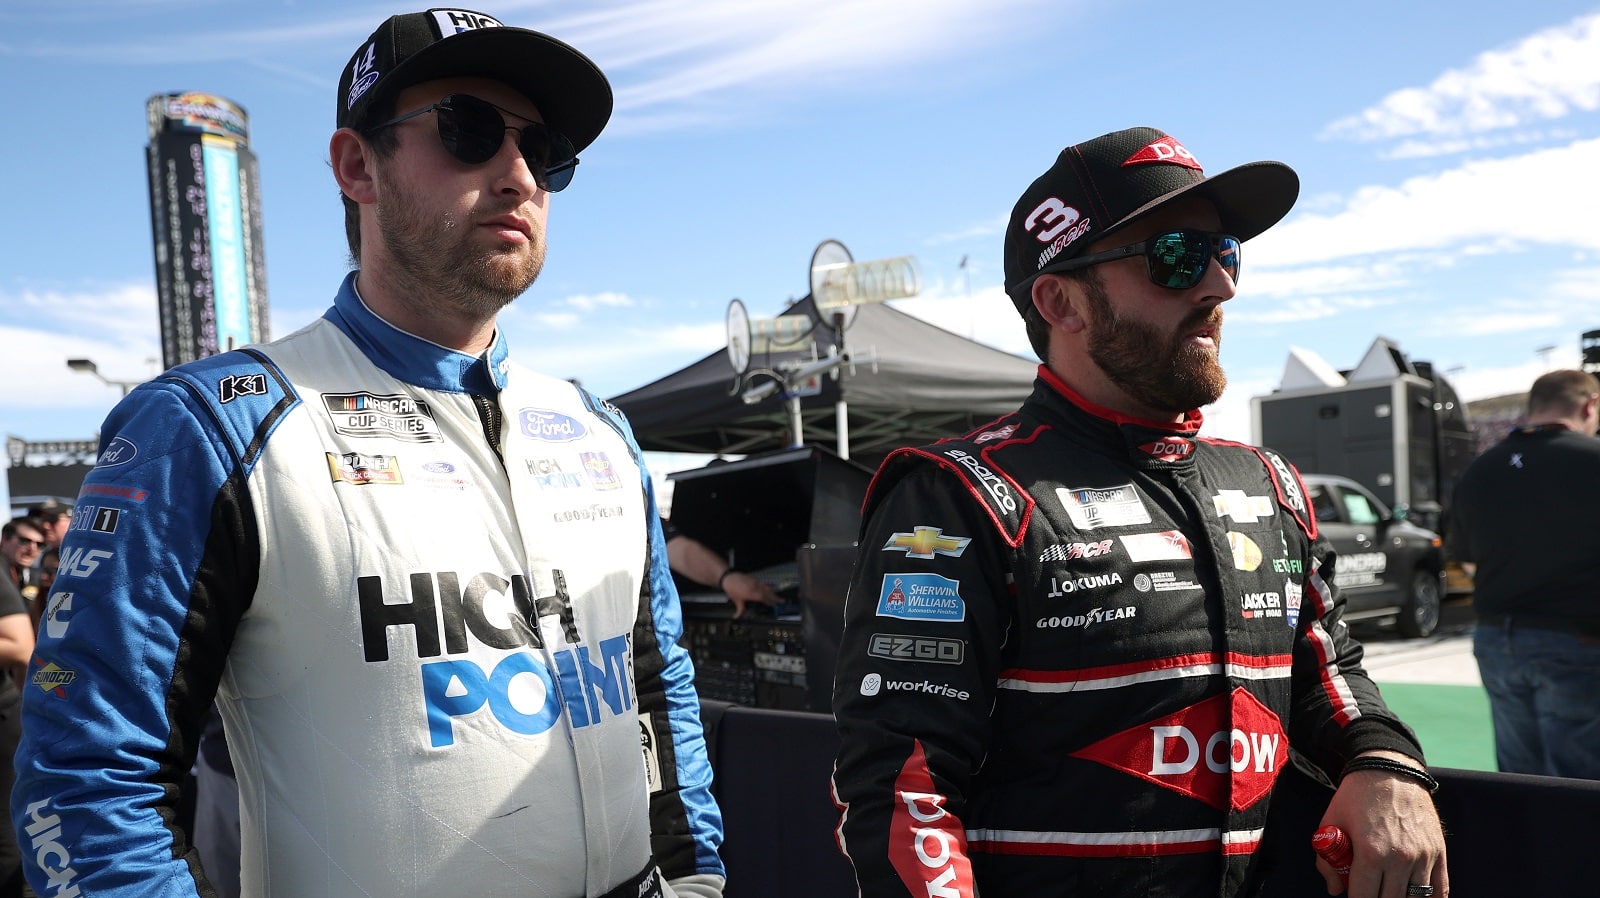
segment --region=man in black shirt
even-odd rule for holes
[[[1473,461],[1458,481],[1448,531],[1451,557],[1475,568],[1475,605],[1479,616],[1473,646],[1491,705],[1499,770],[1507,772],[1600,779],[1600,599],[1594,583],[1600,572],[1600,529],[1588,522],[1600,499],[1600,440],[1593,438],[1600,420],[1600,380],[1581,370],[1556,370],[1539,377],[1530,388],[1527,423]]]

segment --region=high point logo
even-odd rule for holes
[[[465,582],[455,572],[420,573],[409,576],[409,601],[387,602],[382,577],[370,576],[358,578],[358,599],[365,660],[370,663],[389,663],[391,629],[400,644],[409,630],[421,669],[422,701],[431,747],[444,749],[454,744],[454,721],[479,715],[486,707],[493,720],[516,735],[533,736],[546,732],[566,714],[576,730],[624,716],[634,707],[629,635],[602,638],[592,645],[581,641],[562,572],[553,570],[554,594],[534,597],[523,575],[508,578],[480,572]],[[543,617],[557,617],[567,647],[550,651],[554,671],[535,650],[546,647],[538,622]],[[486,654],[473,646],[512,651],[487,670],[483,663]],[[489,609],[509,599],[510,610],[494,614]],[[458,657],[428,661],[443,654]]]

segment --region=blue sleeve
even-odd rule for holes
[[[294,401],[277,378],[247,355],[234,353],[175,371],[134,391],[115,408],[103,426],[98,460],[78,495],[74,523],[62,544],[59,574],[46,604],[23,702],[23,739],[15,760],[17,778],[10,802],[27,878],[40,896],[197,896],[204,886],[196,854],[176,822],[179,796],[235,630],[254,590],[258,560],[254,516],[246,486],[249,470],[270,427]]]
[[[654,789],[651,802],[652,846],[655,859],[668,879],[693,874],[727,875],[718,850],[723,840],[722,815],[711,792],[712,774],[700,715],[692,659],[682,644],[683,622],[679,597],[669,567],[663,530],[652,479],[636,441],[621,412],[611,404],[588,397],[592,409],[622,434],[640,471],[650,547],[641,593],[641,613],[634,633],[636,686],[641,714],[647,717],[660,737],[654,749],[660,782]]]

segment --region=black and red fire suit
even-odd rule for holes
[[[1298,472],[1272,451],[1199,436],[1198,410],[1177,425],[1130,419],[1086,402],[1045,368],[1020,410],[962,438],[892,453],[874,479],[865,506],[860,555],[849,592],[834,702],[842,744],[832,784],[843,814],[839,835],[866,898],[1249,895],[1261,872],[1250,863],[1262,839],[1270,795],[1293,745],[1313,769],[1335,772],[1357,752],[1386,748],[1422,760],[1415,737],[1387,708],[1361,666],[1362,648],[1348,636],[1333,581],[1334,554],[1317,529]]]

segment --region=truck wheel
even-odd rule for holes
[[[1426,637],[1434,632],[1440,620],[1442,598],[1439,576],[1434,572],[1424,568],[1417,568],[1412,573],[1408,595],[1401,608],[1397,621],[1397,628],[1400,634],[1407,638]]]

